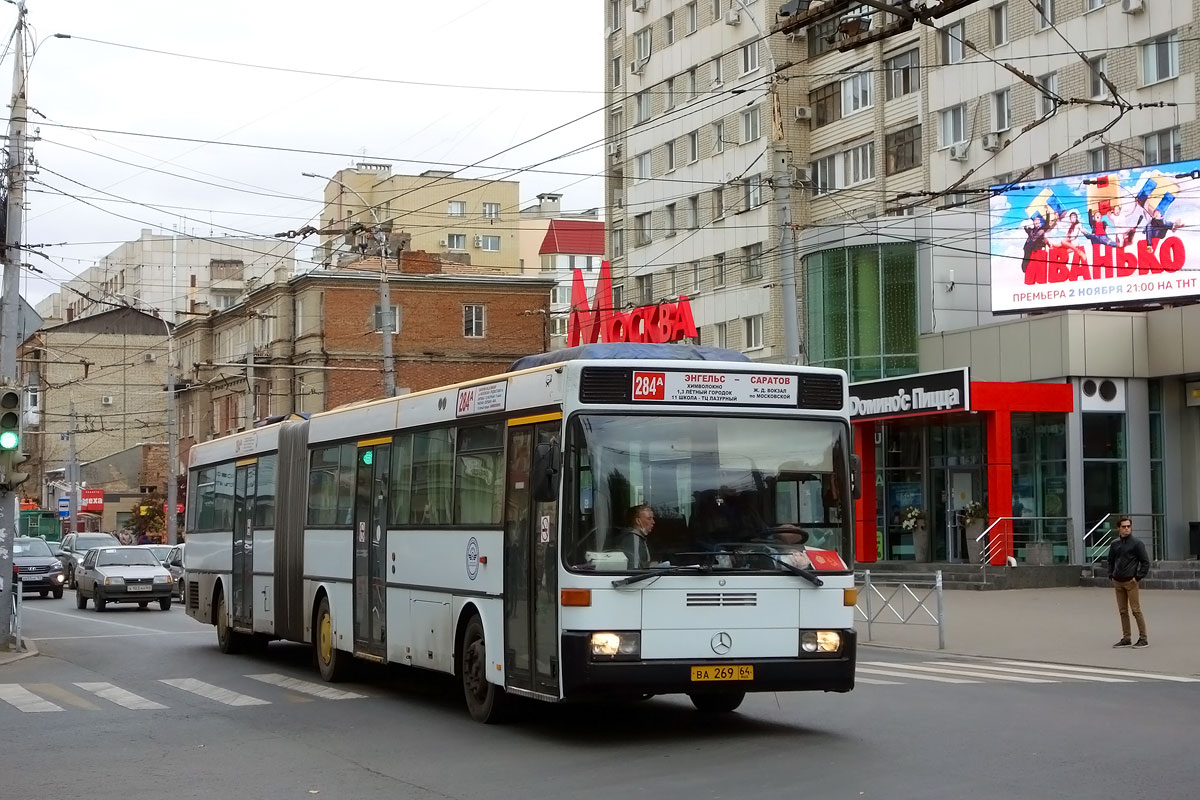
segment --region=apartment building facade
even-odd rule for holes
[[[463,178],[448,171],[430,170],[417,175],[393,174],[390,164],[361,162],[350,168],[338,171],[326,184],[321,218],[322,230],[343,232],[323,234],[313,258],[331,266],[360,258],[365,254],[376,255],[393,234],[407,234],[411,249],[444,255],[445,259],[485,267],[519,270],[519,182]],[[377,216],[384,230],[384,241],[377,242],[373,230]]]
[[[110,311],[115,305],[131,305],[161,314],[173,323],[182,322],[186,314],[226,308],[234,304],[242,294],[278,274],[290,275],[295,269],[295,243],[287,240],[193,235],[155,232],[151,229],[143,229],[138,239],[121,245],[73,278],[65,282],[61,290],[50,295],[36,305],[37,313],[49,322],[68,322],[81,317]]]
[[[605,224],[601,221],[554,219],[548,226],[539,250],[542,277],[553,277],[555,283],[550,297],[549,350],[560,349],[567,346],[568,322],[573,300],[572,294],[576,271],[581,276],[588,298],[593,298],[605,249]]]

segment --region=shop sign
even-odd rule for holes
[[[81,501],[80,511],[100,513],[103,512],[104,502],[104,489],[99,489],[86,488],[81,491]]]
[[[573,277],[571,309],[568,319],[568,346],[605,342],[668,343],[698,336],[689,300],[681,295],[677,302],[664,302],[635,308],[627,313],[614,308],[612,301],[611,264],[607,261],[602,261],[593,299],[589,305],[582,270],[576,269]]]
[[[853,420],[872,420],[970,410],[970,390],[969,369],[963,368],[851,384],[849,388],[850,415]]]

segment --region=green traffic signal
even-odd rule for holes
[[[0,433],[0,450],[14,450],[18,448],[19,444],[19,436],[15,431],[7,430]]]

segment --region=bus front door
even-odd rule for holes
[[[234,485],[232,574],[231,611],[233,628],[251,629],[253,621],[253,578],[254,516],[257,485],[257,462],[236,466]]]
[[[505,665],[507,686],[557,698],[559,694],[558,667],[557,569],[557,502],[536,502],[531,493],[531,469],[535,447],[539,443],[558,443],[560,420],[512,426],[509,430],[504,560],[505,568]]]
[[[386,515],[391,457],[390,439],[359,442],[357,451],[356,492],[354,527],[354,605],[355,653],[381,658],[386,657]]]

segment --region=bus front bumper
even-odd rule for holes
[[[841,629],[842,647],[838,653],[787,658],[743,659],[618,660],[608,661],[593,660],[589,654],[589,632],[564,632],[562,639],[562,667],[564,699],[643,694],[693,693],[723,691],[765,692],[770,691],[809,691],[848,692],[854,688],[856,652],[856,631]],[[753,680],[693,681],[693,667],[726,667],[732,665],[753,666]]]

